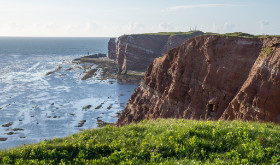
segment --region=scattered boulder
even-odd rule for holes
[[[6,124],[1,125],[3,126],[1,127],[9,127],[14,124],[12,123],[14,122],[10,122]]]
[[[62,66],[57,66],[59,67],[54,70],[47,73],[46,72],[46,76],[48,76],[62,69]]]

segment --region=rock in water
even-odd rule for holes
[[[280,50],[279,44],[280,38],[273,37],[263,38],[247,38],[213,35],[206,35],[190,39],[184,42],[180,47],[173,49],[162,57],[155,59],[146,71],[143,81],[138,89],[132,95],[125,109],[116,124],[120,125],[145,119],[164,118],[179,118],[209,120],[228,119],[255,120],[280,122]]]
[[[110,38],[109,42],[108,43],[108,58],[111,59],[115,59],[116,57],[116,39],[114,38]]]

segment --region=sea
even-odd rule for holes
[[[133,84],[120,84],[115,79],[103,80],[93,77],[86,80],[81,80],[84,74],[84,69],[77,64],[72,62],[73,59],[84,56],[88,54],[103,53],[107,53],[107,45],[109,38],[66,38],[14,37],[0,37],[0,149],[7,149],[28,144],[39,142],[45,139],[60,138],[88,129],[97,128],[100,122],[107,123],[113,123],[117,121],[118,115],[124,108],[130,97],[137,85]],[[57,71],[52,74],[46,74],[53,71]],[[92,65],[91,69],[98,66]]]

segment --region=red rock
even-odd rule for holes
[[[280,113],[280,77],[279,73],[280,63],[280,51],[279,47],[280,39],[276,38],[258,39],[260,38],[245,38],[210,35],[206,36],[201,36],[185,41],[180,47],[170,50],[167,54],[162,57],[155,59],[146,71],[145,77],[140,86],[132,95],[125,109],[116,124],[121,125],[132,122],[136,122],[144,119],[167,118],[181,118],[207,120],[230,119],[254,120],[271,121],[279,123]]]
[[[111,59],[115,59],[116,57],[116,41],[115,40],[117,39],[113,38],[110,38],[109,42],[108,43],[108,58]]]
[[[260,53],[258,58],[255,62],[246,80],[239,90],[234,98],[226,109],[221,118],[222,119],[229,119],[254,120],[269,121],[273,122],[278,123],[280,122],[280,76],[279,72],[280,66],[280,46],[279,48],[280,38],[270,38],[268,39],[264,39],[262,43],[263,50]]]
[[[147,34],[124,35],[118,38],[117,47],[116,58],[119,71],[124,73],[128,70],[143,71],[147,68],[149,64],[153,62],[154,59],[163,55],[169,50],[176,47],[180,45],[186,40],[193,37],[204,34],[203,32],[197,31],[189,34],[177,35],[168,34],[170,35]],[[110,49],[114,49],[113,47]]]

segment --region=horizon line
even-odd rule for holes
[[[12,37],[17,38],[15,37],[19,38],[23,37],[22,38],[26,37],[33,38],[117,38],[113,36],[101,36],[103,37],[99,36],[0,36],[1,39],[3,37],[14,38]]]
[[[1,36],[0,34],[0,38],[5,38],[3,37],[12,38],[117,38],[123,35],[127,35],[140,34],[149,34],[147,33],[132,33],[130,34],[124,34],[117,36]],[[235,33],[237,32],[246,33],[253,35],[271,35],[273,36],[280,35],[280,34],[276,34],[262,33],[254,33],[238,31],[232,32],[221,33],[217,32],[205,32],[201,30],[194,30],[197,31],[201,31],[205,33],[216,33],[220,34]],[[154,33],[162,33],[160,32],[151,32]],[[189,32],[190,31],[185,31],[185,32]],[[171,31],[167,31],[165,32],[169,32]],[[183,31],[179,31],[177,32],[181,32]],[[189,30],[191,31],[193,30]]]

